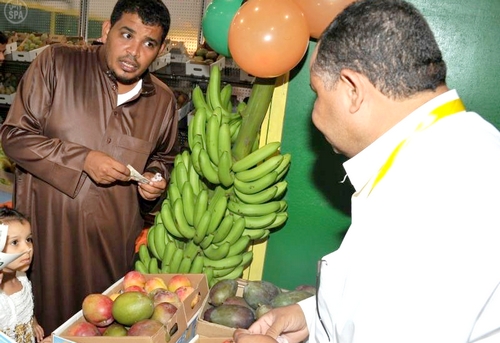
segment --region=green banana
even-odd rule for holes
[[[237,198],[243,202],[249,204],[262,204],[274,199],[278,191],[278,186],[274,185],[254,194],[246,194],[241,192],[234,187],[234,192]]]
[[[201,187],[199,177],[199,175],[196,170],[192,162],[188,171],[188,181],[191,185],[194,195],[195,197],[199,194]]]
[[[219,280],[230,279],[235,279],[240,278],[243,274],[244,267],[242,266],[237,266],[235,269],[228,274],[224,276],[219,277]]]
[[[283,159],[280,164],[276,169],[277,174],[281,174],[289,165],[291,161],[291,155],[290,153],[286,153],[282,155],[283,157]]]
[[[223,194],[217,199],[212,199],[212,201],[215,201],[212,208],[211,208],[210,204],[208,209],[212,211],[212,215],[210,223],[208,228],[207,233],[213,233],[217,228],[220,224],[225,214],[227,207],[227,198],[225,194]]]
[[[200,165],[202,172],[203,176],[211,183],[216,185],[220,184],[220,181],[218,175],[218,171],[217,167],[213,164],[207,152],[207,150],[202,149],[199,155]]]
[[[276,169],[281,163],[284,157],[283,155],[276,155],[272,156],[260,164],[253,168],[236,173],[235,172],[235,177],[241,181],[248,182],[257,180]]]
[[[177,273],[183,273],[181,274],[189,273],[193,260],[187,257],[183,257],[179,266]]]
[[[268,229],[261,228],[259,229],[245,229],[243,233],[243,235],[247,236],[251,239],[249,240],[256,240],[260,239],[264,236],[266,235],[266,230]]]
[[[253,258],[253,251],[248,251],[242,254],[242,261],[240,265],[244,268],[248,267],[248,266],[251,262]]]
[[[231,153],[227,151],[225,151],[220,155],[219,159],[218,172],[218,178],[221,184],[226,187],[229,188],[234,182],[234,174],[231,169],[232,161]]]
[[[204,189],[202,189],[198,194],[195,200],[194,209],[194,227],[198,227],[199,224],[202,217],[206,211],[208,207],[208,203],[209,197],[208,190]]]
[[[178,249],[175,251],[170,264],[169,263],[171,273],[177,273],[179,269],[181,263],[183,259],[183,251],[182,249]]]
[[[204,109],[208,111],[211,110],[206,102],[205,97],[201,88],[198,84],[193,89],[191,95],[192,100],[194,108],[197,110]]]
[[[278,182],[273,186],[276,186],[278,189],[274,197],[274,199],[280,199],[286,191],[288,183],[286,180],[283,180]]]
[[[199,274],[203,272],[204,263],[204,259],[202,255],[196,255],[194,258],[190,268],[189,273],[194,274]]]
[[[178,186],[177,187],[177,182],[175,183],[170,183],[167,189],[167,196],[170,202],[171,206],[173,206],[173,205],[177,199],[181,198],[181,193]]]
[[[241,129],[242,120],[239,120],[233,124],[230,124],[231,143],[234,143],[239,133],[240,127]]]
[[[183,238],[183,236],[178,229],[176,222],[175,223],[172,207],[169,201],[164,201],[161,206],[160,213],[162,217],[163,224],[165,228],[168,232],[171,235],[177,238]]]
[[[235,219],[230,231],[223,241],[228,241],[231,245],[235,243],[242,235],[245,229],[245,221],[244,217],[239,217]]]
[[[220,269],[214,269],[213,272],[214,277],[219,278],[227,275],[233,271],[237,266],[233,267]]]
[[[219,108],[223,109],[224,108],[221,102],[220,94],[221,92],[221,71],[219,67],[213,67],[210,71],[210,75],[208,84],[207,89],[207,93],[209,93],[209,98],[213,109]]]
[[[217,115],[212,115],[208,120],[207,124],[206,133],[206,137],[207,151],[211,161],[217,166],[219,162],[219,152],[218,154],[219,148],[219,123]]]
[[[268,230],[271,229],[276,228],[281,226],[287,221],[288,217],[288,213],[286,212],[281,212],[277,213],[276,219],[269,225],[264,228]]]
[[[238,113],[242,113],[245,109],[247,107],[247,103],[243,101],[242,101],[237,104],[237,111]]]
[[[199,159],[200,152],[204,149],[202,143],[200,142],[196,142],[192,150],[191,158],[192,160],[192,165],[193,167],[196,171],[199,176],[202,177],[204,176],[201,167]]]
[[[234,216],[229,214],[224,217],[221,222],[217,229],[215,231],[213,241],[212,243],[219,243],[225,240],[231,230],[232,227],[234,222]]]
[[[261,178],[257,180],[248,182],[243,182],[236,178],[234,180],[234,188],[242,193],[249,194],[254,194],[259,192],[273,185],[276,181],[278,175],[275,170],[267,174]]]
[[[170,267],[171,266],[167,265],[162,264],[160,269],[160,273],[165,274],[169,274],[170,272]]]
[[[277,213],[273,212],[259,217],[251,216],[253,217],[247,216],[245,216],[245,227],[248,229],[256,229],[265,228],[273,223],[277,216]]]
[[[206,249],[211,243],[213,239],[214,235],[212,234],[207,234],[204,238],[199,244],[202,249]]]
[[[218,154],[219,158],[224,152],[227,152],[231,157],[231,137],[229,125],[227,123],[223,123],[219,126],[218,143]]]
[[[184,251],[184,255],[182,256],[189,258],[190,260],[194,259],[194,255],[195,257],[200,251],[200,249],[198,245],[192,240],[191,240],[187,242],[186,245],[183,250]]]
[[[155,214],[157,215],[155,215],[153,224],[155,225],[162,224],[161,216],[159,212],[157,213]]]
[[[184,207],[182,198],[180,198],[176,200],[176,201],[173,208],[174,217],[177,224],[178,231],[182,234],[182,236],[188,239],[192,239],[194,237],[195,231],[194,227],[190,226],[186,219],[185,215],[184,214]]]
[[[221,88],[220,94],[220,98],[221,104],[223,107],[224,105],[227,111],[229,108],[229,106],[230,104],[232,109],[231,97],[232,95],[232,85],[229,83],[228,83]]]
[[[194,207],[195,197],[194,193],[193,188],[190,182],[185,182],[182,188],[182,194],[181,192],[182,197],[184,214],[186,219],[186,220],[190,226],[194,226]]]
[[[236,121],[241,121],[242,119],[240,114],[238,113],[232,113],[228,114],[223,114],[222,117],[221,124],[224,123],[228,124],[229,126]]]
[[[155,226],[151,226],[148,230],[147,237],[147,241],[148,247],[153,256],[154,257],[159,258],[159,255],[156,249],[154,237],[156,236],[154,234]]]
[[[181,193],[182,195],[182,188],[185,183],[189,181],[188,175],[188,171],[181,157],[181,162],[177,164],[174,168],[174,171],[176,175],[175,177],[176,179],[176,185]],[[182,155],[177,155],[180,156]]]
[[[242,202],[238,202],[232,199],[227,203],[227,208],[232,212],[237,214],[241,216],[262,216],[274,212],[278,212],[281,207],[281,201],[273,201],[261,204],[247,204]]]
[[[268,158],[278,151],[281,144],[280,142],[270,142],[244,157],[238,161],[234,162],[232,168],[235,173],[243,171],[251,168],[256,165],[260,162]]]
[[[191,150],[196,142],[196,136],[200,136],[203,145],[206,139],[206,125],[208,113],[206,109],[197,109],[193,118],[193,119],[188,128],[188,140],[189,138],[189,131],[192,131],[191,138],[192,141],[190,145],[188,141],[188,143]]]
[[[239,240],[232,245],[231,244],[229,250],[226,256],[232,256],[239,255],[245,251],[248,247],[251,241],[250,237],[246,235],[243,235],[238,239]],[[225,242],[228,244],[230,243]]]
[[[204,266],[206,267],[210,267],[216,269],[222,269],[237,266],[242,262],[242,255],[233,255],[235,256],[226,257],[222,259],[218,260],[212,260],[205,256],[204,259]]]
[[[201,219],[196,227],[196,231],[193,240],[196,244],[201,245],[201,244],[205,237],[207,233],[211,218],[212,213],[206,210]]]
[[[162,258],[165,248],[166,234],[166,230],[163,224],[159,225],[155,225],[154,232],[155,249],[157,250],[158,258]]]
[[[162,256],[161,263],[161,269],[163,270],[165,265],[170,265],[171,262],[174,254],[177,249],[177,248],[174,242],[169,242],[166,246],[164,251],[164,255]]]
[[[155,257],[152,257],[150,261],[148,267],[147,265],[149,274],[159,274],[158,261],[159,260]]]
[[[203,249],[203,254],[207,257],[212,260],[219,260],[225,258],[228,254],[230,250],[231,246],[228,242],[223,242],[222,244],[218,245],[212,243],[205,249]]]
[[[140,260],[136,260],[135,263],[134,268],[135,270],[140,272],[144,274],[148,274],[148,267]]]
[[[148,265],[151,258],[148,248],[146,244],[143,244],[139,246],[139,252],[138,250],[139,259],[144,265]]]
[[[203,271],[207,279],[207,281],[209,285],[209,287],[211,287],[210,285],[213,284],[213,280],[215,280],[213,273],[213,269],[212,267],[204,266]]]
[[[185,149],[181,152],[182,161],[186,169],[186,173],[189,170],[191,163],[190,153],[189,150]]]

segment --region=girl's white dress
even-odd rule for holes
[[[0,289],[0,330],[18,343],[35,343],[35,337],[33,328],[34,318],[34,304],[31,283],[25,273],[18,272],[17,277],[22,284],[23,288],[18,292],[11,295],[7,295],[2,291]]]

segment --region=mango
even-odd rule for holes
[[[222,303],[225,304],[229,304],[236,305],[245,306],[253,310],[250,306],[244,299],[242,296],[238,296],[236,295],[228,298]]]
[[[225,279],[219,281],[213,285],[209,292],[208,301],[212,306],[218,306],[222,304],[228,298],[236,295],[237,290],[238,286],[237,281],[233,279]]]
[[[244,288],[243,293],[243,297],[248,304],[254,309],[258,309],[258,306],[266,304],[270,305],[273,298],[274,298],[281,293],[281,289],[272,283],[267,281],[262,280],[260,281],[249,281]]]
[[[312,295],[310,292],[302,290],[293,290],[291,291],[282,293],[273,298],[270,304],[273,308],[286,306],[297,303],[298,302],[307,298],[311,297]]]
[[[255,311],[255,315],[257,320],[258,319],[264,315],[266,313],[273,309],[274,308],[270,305],[269,305],[263,304],[265,305],[260,305]]]
[[[219,306],[212,309],[209,316],[209,321],[217,324],[222,325],[233,328],[242,328],[246,329],[255,321],[255,317],[253,311],[249,308],[245,306],[235,305],[225,305],[223,304]]]
[[[131,326],[137,322],[151,317],[154,310],[153,300],[147,295],[141,292],[132,291],[128,292],[125,292],[121,294],[113,301],[112,314],[117,323],[127,326]]]

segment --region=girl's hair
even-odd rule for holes
[[[6,206],[2,206],[1,208],[0,206],[0,223],[5,222],[18,221],[22,223],[23,223],[29,220],[28,219],[25,215],[18,211],[14,209],[10,208]]]

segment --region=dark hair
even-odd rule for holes
[[[1,31],[0,32],[0,44],[7,44],[8,42],[8,38],[6,34]]]
[[[340,13],[322,34],[319,40],[316,59],[312,66],[311,71],[317,74],[328,87],[337,83],[341,69],[349,69],[365,75],[380,92],[391,98],[397,99],[409,97],[414,94],[426,90],[434,90],[439,86],[445,84],[446,72],[446,65],[433,33],[424,17],[414,6],[402,0],[362,0],[353,3]]]
[[[143,24],[150,26],[161,26],[162,30],[162,42],[164,41],[169,31],[170,25],[170,14],[167,7],[165,5],[161,0],[118,0],[113,9],[110,19],[111,27],[121,18],[124,13],[137,14],[141,19]]]
[[[0,206],[0,223],[7,223],[13,221],[18,221],[22,223],[28,221],[27,217],[19,211],[6,206],[2,206],[1,208]]]

